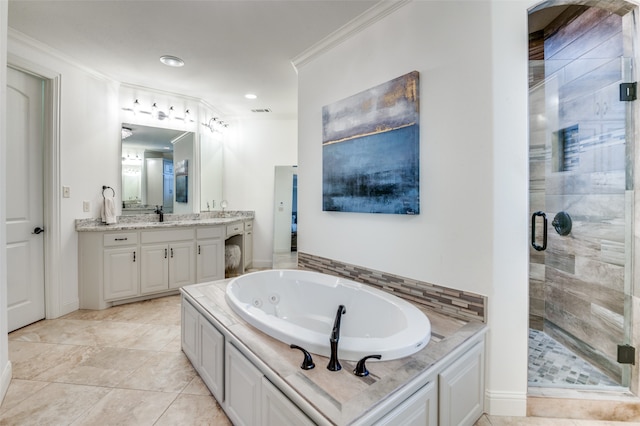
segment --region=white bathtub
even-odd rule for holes
[[[431,335],[431,325],[429,319],[413,305],[395,296],[360,283],[315,272],[292,270],[267,270],[239,276],[229,283],[226,290],[226,299],[233,310],[247,322],[267,334],[287,344],[296,344],[313,353],[329,357],[330,353],[329,340],[338,306],[345,305],[346,313],[342,315],[338,352],[338,359],[356,361],[367,355],[380,354],[382,361],[404,357],[413,354],[427,345]]]

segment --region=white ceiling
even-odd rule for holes
[[[227,117],[251,115],[251,109],[270,108],[273,115],[294,116],[297,112],[297,76],[290,60],[373,6],[379,0],[302,0],[290,1],[268,0],[201,0],[197,1],[179,0],[81,0],[69,1],[9,0],[9,27],[61,52],[79,63],[121,82],[182,94],[205,100]],[[170,68],[160,63],[159,59],[163,54],[181,57],[186,64],[180,68]],[[246,92],[258,95],[256,100],[244,99]]]

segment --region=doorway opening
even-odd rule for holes
[[[621,0],[603,5],[609,9],[578,4],[555,6],[549,1],[529,13],[529,154],[531,234],[529,290],[529,389],[537,387],[626,390],[630,386],[631,364],[622,362],[619,353],[632,345],[631,324],[633,205],[633,168],[634,126],[633,103],[621,99],[621,86],[631,82],[633,49],[631,43],[635,6]]]
[[[288,166],[275,166],[274,179],[274,210],[273,215],[274,219],[273,234],[273,261],[272,265],[274,269],[297,269],[298,213],[297,175],[298,170],[296,165]]]

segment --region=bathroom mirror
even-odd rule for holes
[[[274,243],[273,248],[274,257],[273,261],[274,267],[295,267],[297,264],[297,239],[298,235],[297,228],[298,215],[297,202],[297,166],[275,166],[274,199],[274,234],[273,239]]]
[[[121,172],[122,180],[122,215],[154,213],[156,206],[162,206],[164,213],[193,213],[193,201],[187,197],[185,203],[176,201],[174,162],[186,162],[193,165],[194,133],[180,130],[158,128],[127,123],[122,123],[122,132],[121,148],[122,164]],[[192,193],[192,182],[188,182],[187,194]]]

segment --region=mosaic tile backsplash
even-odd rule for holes
[[[472,293],[448,288],[379,271],[305,253],[298,252],[298,269],[314,271],[342,277],[373,286],[415,303],[423,305],[442,313],[459,319],[486,322],[486,297]]]

